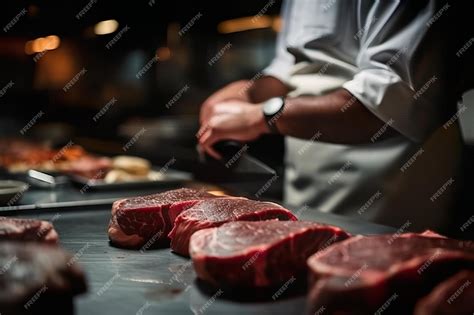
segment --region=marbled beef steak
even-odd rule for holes
[[[169,244],[169,240],[166,235],[172,230],[174,220],[181,211],[190,207],[200,200],[217,197],[206,192],[192,189],[182,188],[161,193],[144,196],[123,199],[115,202],[112,207],[112,216],[109,225],[108,232],[109,238],[113,244],[122,247],[135,248],[139,248],[143,246],[149,247]]]
[[[83,272],[75,262],[73,257],[58,247],[30,242],[26,243],[15,241],[0,241],[0,311],[2,315],[13,314],[70,314],[72,310],[72,297],[86,291],[86,284]]]
[[[313,222],[301,221],[284,221],[273,220],[250,222],[243,221],[229,222],[219,227],[201,230],[191,235],[190,252],[197,275],[202,279],[219,286],[264,287],[280,284],[287,281],[293,277],[305,276],[307,270],[306,261],[309,256],[321,249],[341,240],[348,238],[349,234],[337,227]]]
[[[224,198],[203,200],[197,203],[193,206],[176,217],[173,228],[169,235],[171,239],[171,249],[175,252],[184,256],[189,256],[189,241],[192,234],[199,230],[212,227],[216,227],[231,221],[255,221],[276,219],[281,220],[290,220],[294,221],[298,219],[288,210],[279,205],[269,202],[263,202],[242,198],[237,198]]]
[[[22,219],[7,217],[0,217],[0,240],[35,241],[49,243],[58,243],[58,234],[54,229],[52,224],[46,221],[30,219]]]
[[[474,271],[465,270],[460,272],[436,286],[431,293],[418,302],[415,309],[414,315],[449,315],[453,314],[460,315],[472,315],[474,312]]]
[[[356,236],[331,246],[324,252],[315,254],[308,259],[308,263],[310,270],[310,285],[308,299],[309,313],[339,314],[412,314],[414,306],[417,300],[431,291],[433,287],[462,269],[474,269],[474,243],[470,241],[462,241],[440,237],[433,233],[418,234],[408,233],[402,234],[371,236]]]

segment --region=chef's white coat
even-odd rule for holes
[[[346,89],[374,114],[387,124],[366,145],[340,145],[318,142],[318,126],[312,126],[315,135],[311,141],[286,137],[285,201],[301,212],[308,209],[345,214],[397,227],[402,230],[447,227],[451,214],[460,163],[461,147],[459,127],[455,119],[451,119],[452,124],[444,124],[451,118],[449,108],[455,108],[454,101],[446,98],[444,69],[448,66],[442,59],[441,38],[433,41],[430,33],[450,8],[437,5],[438,1],[354,0],[292,0],[283,4],[283,28],[278,38],[276,58],[264,72],[285,82],[294,89],[289,96],[306,95],[321,95],[342,87]],[[379,139],[389,126],[397,130],[401,135],[385,140]]]

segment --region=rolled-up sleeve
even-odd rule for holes
[[[442,98],[442,89],[443,71],[442,52],[439,47],[435,47],[440,40],[434,41],[432,35],[435,23],[442,18],[442,8],[436,5],[436,1],[384,1],[375,1],[363,27],[354,36],[359,37],[360,47],[357,63],[358,71],[351,81],[346,82],[343,86],[374,114],[399,132],[415,142],[423,141],[443,121]]]
[[[263,70],[263,74],[274,77],[285,83],[288,83],[293,68],[294,62],[294,56],[288,52],[287,47],[288,46],[287,39],[289,32],[289,28],[291,9],[291,1],[288,0],[283,2],[281,13],[282,21],[282,28],[277,37],[276,50],[275,58],[272,61],[270,65]]]

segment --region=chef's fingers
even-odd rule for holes
[[[203,145],[207,139],[211,136],[212,132],[210,129],[205,129],[207,130],[204,130],[202,134],[200,134],[199,138],[198,136],[198,141],[200,145]]]
[[[220,102],[224,101],[229,97],[228,92],[224,91],[218,91],[209,97],[201,106],[199,119],[200,123],[202,123],[209,120],[209,119],[212,115],[214,110],[214,107]]]
[[[212,129],[207,129],[204,133],[199,139],[199,144],[202,149],[203,149],[210,155],[214,158],[219,160],[223,158],[222,157],[213,147],[214,144],[219,141],[219,138],[217,137],[215,131],[214,133]]]
[[[208,121],[212,113],[213,108],[214,104],[206,104],[206,103],[202,105],[200,112],[199,118],[199,122],[202,124],[206,121]]]
[[[196,138],[198,139],[198,142],[202,136],[209,130],[209,124],[207,121],[206,123],[202,123],[200,128],[196,134]]]
[[[205,147],[204,150],[212,157],[217,160],[222,160],[222,156],[215,150],[214,149],[213,147]]]
[[[201,127],[196,135],[198,139],[200,148],[216,159],[222,159],[221,155],[211,146],[217,141],[209,142],[210,139],[211,141],[211,135],[215,134],[214,130],[211,129],[209,123],[204,123]]]

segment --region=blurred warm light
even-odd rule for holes
[[[113,20],[110,20],[102,21],[96,24],[94,28],[94,33],[98,35],[104,35],[112,33],[116,31],[119,25],[117,21],[112,19]]]
[[[244,31],[249,30],[267,28],[272,27],[273,22],[272,18],[266,15],[260,16],[245,17],[234,19],[224,21],[218,24],[218,31],[224,34]]]
[[[78,54],[80,54],[75,47],[70,45],[66,40],[61,42],[61,49],[54,50],[41,57],[40,61],[35,66],[33,85],[35,89],[62,89],[66,83],[67,83],[79,72],[83,65],[78,63],[80,59]]]
[[[34,53],[33,48],[33,41],[27,41],[25,44],[25,53],[28,54],[32,54]]]
[[[171,50],[167,47],[161,47],[156,50],[156,55],[161,61],[168,60],[171,56]]]
[[[224,191],[218,190],[209,190],[211,191],[206,191],[209,193],[216,196],[227,196],[227,195]]]
[[[45,46],[46,50],[53,50],[59,47],[60,41],[59,37],[55,35],[50,35],[45,38],[46,42]]]
[[[275,32],[280,32],[282,27],[282,21],[281,17],[276,17],[273,19],[272,28]]]
[[[41,52],[45,50],[46,50],[46,42],[47,42],[45,38],[39,38],[33,41],[33,51],[36,52]]]
[[[26,42],[25,45],[25,53],[28,54],[32,54],[42,52],[46,50],[53,50],[59,47],[60,43],[60,40],[58,36],[54,35],[51,35],[44,38],[41,37],[31,41]]]

